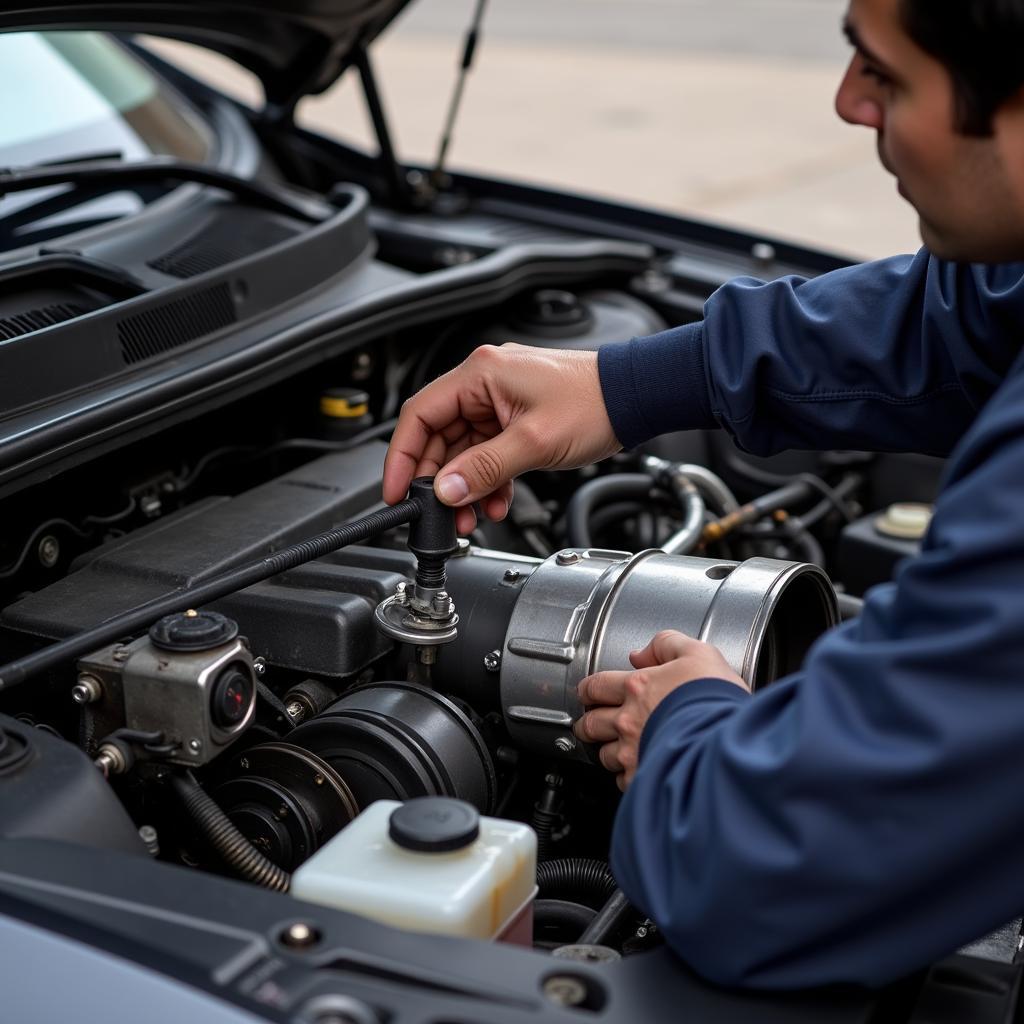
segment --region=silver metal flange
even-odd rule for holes
[[[387,635],[401,642],[421,646],[437,646],[456,639],[459,618],[452,600],[446,591],[432,591],[428,594],[417,594],[415,584],[400,583],[395,594],[381,602],[375,610],[375,622],[379,629]]]

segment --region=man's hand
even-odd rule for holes
[[[471,504],[478,502],[485,515],[496,522],[505,517],[512,498],[512,478],[531,469],[575,468],[604,458],[620,450],[605,409],[594,352],[545,350],[511,344],[478,348],[462,364],[421,390],[404,404],[385,462],[383,497],[391,505],[403,500],[414,477],[436,475],[435,492],[445,504],[456,507],[458,532],[469,533],[477,520]]]
[[[749,691],[748,685],[735,673],[715,647],[675,631],[664,631],[657,634],[646,648],[630,653],[630,662],[637,671],[607,671],[588,676],[578,686],[579,701],[589,708],[575,724],[574,730],[578,738],[586,742],[602,744],[598,758],[608,770],[615,773],[618,786],[623,792],[633,780],[638,763],[640,738],[649,717],[664,698],[680,686],[697,679],[712,678],[729,681]]]

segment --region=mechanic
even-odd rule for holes
[[[911,451],[950,456],[933,522],[919,557],[901,564],[895,581],[870,591],[861,616],[819,639],[801,670],[753,696],[714,648],[677,633],[663,633],[631,657],[635,672],[604,672],[582,681],[579,737],[602,744],[600,759],[626,789],[613,834],[612,869],[629,899],[658,922],[671,946],[699,972],[718,983],[786,989],[835,982],[883,983],[941,957],[1024,911],[1024,265],[1024,213],[1024,0],[851,0],[844,28],[855,50],[835,101],[841,118],[876,131],[880,160],[918,211],[924,250],[839,271],[811,280],[735,280],[709,298],[703,322],[587,353],[485,347],[405,403],[385,467],[385,500],[398,501],[415,475],[439,473],[436,489],[466,532],[474,524],[473,502],[495,521],[507,512],[514,476],[531,469],[580,466],[668,431],[723,427],[744,450],[764,456],[791,448]]]

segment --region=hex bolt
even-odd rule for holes
[[[266,674],[267,668],[266,660],[262,657],[256,657],[253,661],[253,670],[256,676],[262,677]]]
[[[105,743],[100,748],[93,762],[106,778],[120,774],[126,770],[127,764],[123,753],[117,746],[111,743]]]
[[[122,646],[115,648],[112,653],[112,659],[116,662],[123,662],[128,660],[130,653],[126,647],[122,645]]]
[[[202,742],[197,738],[191,738],[188,743],[188,748],[191,754],[198,755],[202,749]]]
[[[578,978],[568,975],[555,975],[547,979],[543,985],[543,993],[547,999],[558,1006],[569,1007],[576,1007],[582,1005],[587,999],[587,989],[585,984]]]
[[[502,659],[501,651],[495,649],[485,654],[483,660],[484,669],[490,673],[496,673],[500,670]]]
[[[575,551],[563,551],[556,554],[556,563],[560,566],[570,566],[578,563],[581,559],[581,555]]]
[[[563,736],[555,739],[555,746],[557,750],[563,753],[570,753],[575,750],[577,744],[575,738],[568,736]]]
[[[302,703],[298,701],[293,701],[287,705],[286,710],[289,717],[297,724],[301,722],[305,716],[305,709]]]
[[[321,935],[315,927],[305,922],[295,922],[284,929],[279,938],[280,943],[294,949],[307,949],[319,942]]]
[[[518,581],[521,575],[520,571],[514,568],[509,568],[504,571],[503,580],[506,582],[512,583]]]
[[[157,857],[160,851],[159,846],[159,842],[157,830],[153,826],[147,825],[143,825],[138,830],[140,838],[146,847],[148,853],[153,857]]]
[[[403,581],[397,584],[395,592],[395,603],[402,606],[407,605],[409,599],[408,594],[408,586],[407,582]]]
[[[52,535],[45,535],[38,543],[37,553],[40,564],[46,568],[51,568],[55,566],[60,556],[60,544],[57,538]]]
[[[71,691],[72,699],[78,704],[83,706],[94,703],[102,698],[103,694],[102,688],[98,679],[91,675],[84,673],[79,676]]]

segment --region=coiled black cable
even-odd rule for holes
[[[290,874],[269,860],[240,832],[223,811],[205,792],[188,771],[181,774],[172,775],[169,783],[204,836],[227,864],[242,878],[274,891],[288,892],[291,881]]]
[[[565,900],[582,903],[597,909],[603,906],[617,888],[616,882],[606,862],[592,859],[570,858],[546,861],[539,864],[537,870],[537,881],[540,897]]]

